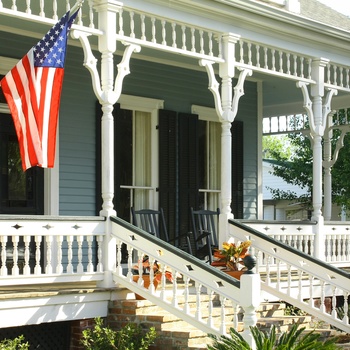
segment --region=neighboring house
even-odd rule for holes
[[[312,214],[310,208],[306,207],[305,204],[297,200],[275,199],[270,191],[276,189],[293,192],[298,197],[303,197],[307,196],[307,191],[295,185],[289,184],[279,177],[273,174],[273,166],[276,165],[276,161],[269,159],[263,159],[263,203],[264,209],[263,220],[310,220]],[[332,213],[332,221],[339,221],[337,220],[346,221],[346,216],[338,205],[333,204]]]
[[[290,191],[295,193],[298,197],[306,195],[306,191],[297,186],[286,183],[283,179],[273,174],[273,166],[275,163],[273,160],[263,159],[263,192],[264,214],[264,220],[305,220],[310,219],[310,211],[298,202],[298,200],[290,201],[292,200],[278,200],[274,199],[270,189],[278,189],[284,191]]]
[[[0,92],[0,202],[1,284],[13,289],[28,285],[35,289],[54,283],[93,283],[106,289],[98,294],[83,296],[74,291],[65,302],[53,295],[44,300],[27,298],[21,303],[5,300],[0,308],[0,328],[63,321],[73,321],[107,315],[109,299],[117,297],[111,290],[116,282],[116,245],[121,249],[122,243],[116,238],[111,217],[116,216],[130,222],[130,208],[163,208],[170,237],[175,238],[191,230],[190,208],[220,208],[219,241],[227,240],[230,230],[229,219],[262,220],[263,216],[262,118],[306,112],[314,122],[312,132],[315,140],[313,220],[322,223],[322,161],[319,150],[323,136],[322,111],[349,107],[350,31],[349,21],[342,15],[313,0],[260,1],[252,0],[166,0],[89,0],[84,3],[69,42],[60,108],[56,163],[53,169],[34,168],[22,173],[16,146],[17,141],[8,108]],[[0,0],[0,76],[4,76],[72,5],[74,1],[19,2]],[[74,238],[81,227],[85,238]]]

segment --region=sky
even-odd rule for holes
[[[328,6],[341,13],[345,15],[350,16],[350,1],[348,0],[317,0],[320,2]]]

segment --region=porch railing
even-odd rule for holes
[[[102,281],[103,277],[102,252],[102,244],[105,234],[105,219],[101,217],[56,217],[42,216],[26,217],[0,216],[0,285],[12,285],[63,282]]]
[[[116,217],[112,217],[112,235],[115,240],[117,248],[117,266],[114,276],[114,281],[143,296],[166,310],[207,333],[218,334],[226,334],[230,327],[238,328],[238,313],[243,307],[244,311],[243,324],[247,335],[249,331],[249,325],[253,325],[256,321],[255,312],[260,303],[260,280],[258,274],[242,275],[240,282],[222,272],[161,240]],[[150,267],[156,262],[159,266],[161,285],[157,290],[152,282],[146,290],[143,285],[143,273],[142,262],[147,255]],[[229,307],[234,310],[233,320],[227,321],[226,314]],[[174,280],[172,285],[166,282],[167,272],[172,274]],[[150,281],[154,280],[154,271],[150,268],[149,275]],[[190,298],[195,299],[195,308],[190,308]],[[204,309],[202,305],[203,301],[209,305]],[[180,298],[184,300],[180,303]],[[206,308],[207,312],[203,313]]]
[[[315,237],[314,228],[317,222],[309,221],[302,221],[298,222],[288,221],[255,221],[237,220],[242,223],[277,240],[278,241],[309,255],[314,257],[314,249]],[[325,250],[325,261],[335,266],[342,267],[350,267],[350,222],[325,222],[323,226],[325,240],[324,244]]]
[[[251,254],[257,256],[258,264],[257,268],[260,272],[262,285],[262,290],[271,294],[332,325],[348,333],[350,332],[348,299],[350,294],[350,274],[342,270],[336,268],[320,260],[313,258],[309,255],[304,253],[237,221],[229,220],[230,224],[230,235],[236,239],[243,241],[248,239],[252,241],[252,245]],[[326,301],[328,297],[330,299],[329,308],[326,307]]]

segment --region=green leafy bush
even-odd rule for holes
[[[284,332],[278,337],[276,333],[276,329],[273,325],[269,333],[262,332],[256,327],[251,327],[251,332],[256,344],[256,350],[333,350],[339,348],[335,345],[336,339],[335,337],[323,342],[319,340],[320,334],[312,332],[302,334],[305,328],[298,329],[298,325],[294,324],[289,332]],[[230,337],[226,336],[222,336],[218,337],[214,335],[209,335],[209,337],[213,339],[213,344],[207,346],[207,350],[251,350],[251,347],[235,329],[231,328],[230,331]]]
[[[128,324],[119,331],[115,331],[104,325],[102,318],[95,318],[95,328],[83,330],[83,336],[82,343],[86,350],[116,350],[114,349],[123,350],[147,350],[154,341],[157,335],[153,326],[147,333],[144,333],[140,325]]]
[[[20,336],[19,336],[14,339],[5,339],[0,342],[0,350],[28,350],[30,345],[28,344],[30,343],[26,342],[24,344],[24,336],[22,335]]]

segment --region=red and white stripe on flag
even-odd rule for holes
[[[61,19],[17,64],[0,82],[5,97],[8,103],[18,138],[23,170],[36,166],[52,168],[54,166],[57,125],[61,93],[63,80],[67,41],[69,31],[78,11],[71,16],[68,11]]]

